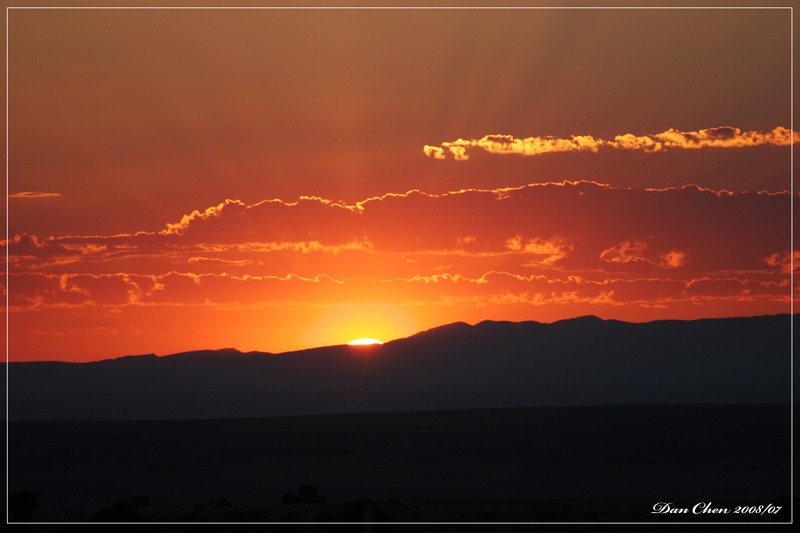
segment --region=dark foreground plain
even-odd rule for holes
[[[22,421],[9,423],[9,492],[35,491],[40,499],[30,519],[40,522],[144,521],[155,522],[516,522],[693,522],[705,521],[742,522],[787,521],[790,489],[790,406],[768,405],[668,405],[551,407],[180,421]],[[651,514],[658,501],[689,508],[706,501],[719,508],[782,506],[779,514]],[[301,486],[316,488],[325,501],[302,497]]]

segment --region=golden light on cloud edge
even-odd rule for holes
[[[416,192],[386,194],[349,205],[311,198],[295,202],[265,201],[249,205],[237,199],[184,218],[178,231],[141,231],[125,234],[38,237],[32,234],[17,234],[4,243],[10,251],[8,278],[1,283],[16,330],[9,343],[17,361],[49,357],[56,348],[64,359],[104,358],[109,354],[152,351],[152,334],[167,338],[159,353],[184,351],[186,324],[209,324],[192,330],[192,340],[202,346],[229,343],[232,331],[240,349],[283,351],[338,344],[358,338],[396,339],[445,323],[491,319],[551,321],[588,314],[628,321],[781,313],[787,307],[793,290],[789,278],[797,260],[788,246],[790,193],[731,192],[694,186],[630,189],[582,180],[489,189],[465,189],[439,194]]]
[[[452,141],[442,142],[439,146],[425,145],[422,150],[426,156],[433,159],[444,160],[449,156],[458,161],[465,161],[469,159],[468,150],[479,148],[491,154],[531,156],[559,152],[596,152],[601,148],[609,148],[625,150],[635,150],[651,153],[669,149],[738,148],[761,146],[787,146],[800,139],[798,133],[784,127],[779,126],[768,132],[746,131],[736,127],[723,126],[693,131],[682,131],[672,128],[660,133],[644,135],[636,135],[629,133],[616,135],[613,140],[606,140],[588,135],[574,135],[569,138],[557,138],[552,136],[519,138],[504,134],[491,134],[478,139],[459,139]]]

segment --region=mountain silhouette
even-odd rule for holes
[[[372,346],[332,346],[278,354],[257,352],[243,353],[233,349],[194,351],[159,357],[153,354],[118,358],[89,363],[41,362],[9,363],[9,419],[139,419],[218,418],[368,412],[389,412],[559,405],[743,403],[786,403],[790,401],[791,315],[757,317],[630,323],[587,316],[553,323],[484,321],[473,326],[462,322],[441,326],[407,338]]]

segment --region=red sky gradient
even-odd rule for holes
[[[9,13],[8,276],[3,275],[10,360],[94,360],[131,354],[225,347],[276,352],[346,342],[359,336],[388,340],[453,321],[510,320],[552,321],[587,314],[632,321],[789,313],[792,233],[790,10],[95,10],[12,9]]]

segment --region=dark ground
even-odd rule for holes
[[[664,405],[603,407],[553,407],[214,420],[158,421],[52,421],[10,422],[9,429],[10,492],[37,491],[39,498],[32,520],[42,522],[91,522],[104,515],[108,521],[205,522],[344,522],[369,520],[395,522],[647,522],[655,520],[671,523],[707,520],[703,515],[652,515],[652,506],[659,501],[691,508],[697,502],[713,502],[714,507],[782,505],[781,513],[715,515],[714,520],[740,522],[788,519],[790,472],[789,405]],[[284,493],[297,493],[300,485],[316,485],[326,502],[280,503]]]

